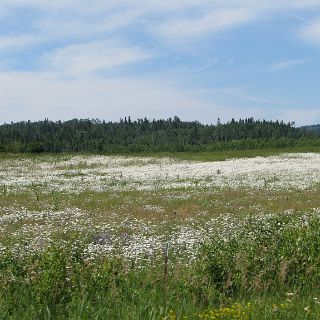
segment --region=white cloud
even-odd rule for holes
[[[320,19],[318,20],[312,21],[312,22],[304,26],[300,31],[300,35],[305,39],[315,44],[320,45]]]
[[[272,65],[271,69],[276,71],[279,70],[285,69],[296,66],[301,65],[315,61],[315,59],[298,59],[294,60],[288,60],[279,62]]]
[[[49,0],[1,0],[1,6],[25,6],[48,7],[65,7],[77,5],[81,7],[87,6],[88,7],[92,7],[100,10],[106,8],[121,6],[127,6],[131,4],[135,6],[155,7],[158,11],[160,9],[165,10],[189,7],[202,6],[208,6],[215,7],[227,5],[232,6],[244,6],[288,8],[301,8],[306,7],[304,8],[320,6],[320,0],[284,0],[280,2],[276,0],[270,0],[267,2],[263,2],[259,0],[214,0],[216,1],[208,0],[185,0],[182,2],[178,0],[165,1],[161,0],[111,0],[107,1],[103,0],[57,0],[53,1]]]
[[[107,29],[119,27],[133,23],[139,17],[152,18],[152,23],[161,29],[168,30],[173,29],[173,31],[185,34],[188,31],[194,34],[198,34],[205,31],[206,28],[213,32],[249,21],[254,18],[260,17],[261,13],[266,13],[286,11],[290,9],[295,10],[312,9],[320,7],[320,0],[284,0],[280,2],[276,0],[263,1],[259,0],[187,0],[183,1],[175,0],[168,1],[158,0],[70,0],[2,0],[0,3],[0,11],[8,11],[18,8],[34,8],[42,10],[43,18],[41,21],[44,25],[55,27],[59,29],[61,24],[55,22],[64,20],[62,25],[68,25],[68,21],[76,22],[76,26],[80,26],[82,21],[84,28],[81,30],[86,33],[88,28],[94,30],[94,26],[99,26],[104,21]],[[184,14],[189,10],[202,13],[203,17],[192,19]],[[91,26],[84,17],[91,17]],[[178,14],[181,20],[175,20],[174,16]],[[184,26],[191,27],[183,30]],[[163,16],[170,19],[163,20]]]
[[[240,8],[242,9],[226,9],[209,12],[199,17],[191,18],[183,18],[165,21],[163,24],[155,28],[156,32],[163,37],[180,41],[186,38],[191,38],[196,36],[210,34],[218,32],[240,25],[253,19],[254,15],[251,10]]]
[[[232,99],[237,101],[242,100],[247,102],[252,102],[258,104],[278,105],[285,103],[285,101],[276,97],[264,96],[260,96],[247,92],[246,88],[238,87],[218,87],[216,88],[202,89],[194,91],[200,94],[207,95],[211,96],[212,98],[217,100],[217,98],[221,99],[222,98]]]
[[[280,110],[278,114],[278,118],[288,122],[291,121],[295,121],[298,126],[301,125],[315,124],[320,118],[320,107],[310,107],[306,108],[288,108],[284,110]]]
[[[55,120],[61,119],[65,120],[73,118],[97,118],[111,120],[117,120],[126,115],[130,115],[134,118],[140,118],[146,116],[150,118],[166,118],[177,115],[184,119],[202,121],[206,123],[215,122],[218,117],[226,121],[235,116],[235,118],[249,116],[261,117],[265,114],[261,109],[229,107],[206,101],[198,94],[176,88],[155,80],[126,78],[118,79],[107,79],[87,77],[86,78],[60,79],[58,75],[51,73],[15,73],[5,72],[0,74],[0,118],[0,122],[26,120],[37,120],[47,118]]]
[[[268,112],[262,108],[236,107],[241,105],[238,101],[260,105],[269,103],[265,99],[234,88],[213,91],[211,99],[207,99],[208,93],[194,92],[173,87],[170,83],[187,83],[183,76],[178,77],[168,66],[157,72],[166,72],[169,81],[156,81],[154,73],[149,79],[123,78],[118,80],[102,79],[93,74],[98,71],[144,61],[160,54],[167,53],[163,47],[176,42],[197,40],[204,36],[232,30],[247,23],[271,17],[275,14],[287,14],[308,10],[312,11],[320,7],[320,0],[272,0],[268,1],[254,0],[174,0],[168,1],[154,0],[3,0],[0,3],[0,13],[13,12],[17,8],[24,9],[33,8],[37,10],[33,18],[30,10],[30,31],[37,35],[18,35],[0,38],[0,50],[17,49],[46,41],[51,46],[41,48],[45,54],[41,61],[46,69],[55,73],[0,73],[0,120],[40,119],[46,117],[57,119],[65,119],[77,117],[97,117],[116,120],[127,113],[135,116],[164,117],[176,114],[185,118],[206,121],[211,117],[214,123],[217,117],[227,120],[233,117],[268,117]],[[313,21],[301,30],[301,35],[314,43],[320,43],[320,21]],[[274,71],[312,61],[302,59],[282,61],[273,66]],[[297,117],[305,115],[304,109],[288,110],[278,116],[298,121]],[[155,38],[147,43],[149,47],[154,46],[151,53],[143,48],[142,35],[148,32]],[[319,114],[313,108],[306,121]],[[73,79],[66,80],[65,75],[74,75]],[[197,71],[209,69],[211,64],[207,65]],[[41,59],[40,55],[35,54],[33,59]],[[18,16],[12,15],[17,20],[12,23],[19,23]],[[4,59],[18,58],[10,55]],[[190,72],[190,66],[186,64],[186,69]],[[139,42],[141,46],[131,45]],[[122,41],[110,41],[110,38]],[[196,45],[190,47],[198,49]],[[237,85],[231,82],[230,86]]]
[[[99,42],[95,42],[68,46],[57,50],[47,55],[44,60],[47,66],[47,67],[56,69],[63,73],[74,75],[84,74],[113,67],[116,67],[141,61],[150,58],[150,55],[146,53],[137,47],[129,47],[110,41],[101,41]]]
[[[320,0],[284,0],[280,2],[276,0],[263,1],[259,0],[187,0],[183,1],[173,0],[169,1],[157,0],[77,0],[1,0],[0,5],[0,11],[11,11],[17,8],[34,8],[42,11],[36,15],[33,23],[41,37],[45,37],[49,40],[53,38],[68,39],[68,37],[89,37],[94,38],[98,35],[145,21],[149,21],[148,29],[152,30],[154,36],[177,41],[197,38],[202,35],[215,33],[239,26],[254,20],[262,18],[278,12],[288,13],[288,10],[308,10],[320,7]],[[190,18],[190,12],[199,14]]]
[[[198,120],[204,123],[215,123],[218,117],[223,121],[228,121],[234,118],[254,117],[258,119],[278,119],[288,121],[294,121],[299,125],[314,123],[320,118],[320,108],[289,108],[272,112],[261,107],[239,107],[236,102],[240,97],[255,102],[265,102],[258,97],[243,95],[242,91],[235,88],[217,89],[217,94],[234,94],[234,100],[233,107],[220,101],[218,104],[214,99],[206,99],[206,92],[185,90],[177,88],[156,80],[131,78],[109,79],[87,77],[67,79],[61,79],[58,73],[28,73],[0,72],[0,123],[14,121],[29,120],[40,120],[47,118],[54,120],[65,120],[75,118],[97,118],[115,121],[129,114],[134,118],[167,118],[176,115],[186,120]]]
[[[38,44],[43,41],[39,37],[32,35],[21,35],[17,36],[0,37],[0,50],[4,51],[5,50],[19,49],[25,47],[33,45]]]
[[[51,13],[49,18],[44,13],[35,23],[37,29],[48,37],[56,39],[66,39],[70,38],[83,39],[99,37],[107,33],[116,32],[135,23],[137,23],[142,16],[144,11],[137,9],[133,9],[131,10],[125,10],[120,12],[116,11],[104,12],[100,14],[94,13],[91,16],[88,11],[81,12],[76,14],[69,15],[67,10],[59,11],[55,13]]]

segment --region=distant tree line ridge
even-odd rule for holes
[[[203,151],[236,150],[266,148],[280,148],[310,145],[315,146],[320,146],[320,139],[317,135],[318,130],[309,130],[305,127],[295,128],[293,123],[285,123],[281,121],[254,120],[253,118],[241,119],[237,121],[233,119],[227,123],[223,124],[219,120],[213,125],[202,124],[197,121],[182,121],[177,116],[164,120],[149,120],[145,118],[132,121],[130,117],[122,119],[118,122],[108,122],[95,119],[75,119],[63,122],[59,121],[54,122],[48,120],[33,122],[29,121],[0,125],[0,152],[29,152],[34,153],[47,152],[51,153],[66,152],[111,153],[158,152]]]
[[[309,133],[311,133],[320,137],[320,124],[315,125],[303,126],[302,129]]]

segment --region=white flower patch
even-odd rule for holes
[[[162,207],[154,205],[146,205],[142,207],[144,208],[143,209],[147,211],[161,213],[165,212],[165,209]]]
[[[88,191],[100,192],[106,191],[141,190],[153,190],[202,187],[207,188],[265,188],[274,190],[289,189],[306,189],[320,183],[320,154],[314,153],[302,153],[268,157],[259,157],[247,159],[233,159],[225,161],[209,162],[181,161],[165,158],[147,158],[99,156],[73,156],[65,160],[53,157],[45,157],[34,160],[0,160],[0,186],[7,188],[7,192],[14,192],[30,190],[45,192],[58,191],[77,193]]]

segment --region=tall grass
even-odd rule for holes
[[[320,294],[319,290],[320,276],[320,218],[316,216],[305,223],[291,225],[288,216],[282,217],[271,218],[267,223],[260,224],[258,220],[249,221],[242,231],[226,238],[216,237],[204,244],[197,260],[186,265],[176,263],[169,259],[169,264],[165,267],[164,260],[137,266],[116,258],[90,259],[80,241],[67,243],[57,242],[41,252],[30,255],[14,253],[9,250],[1,253],[0,266],[0,319],[244,319],[320,319]]]

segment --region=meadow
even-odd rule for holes
[[[274,154],[266,149],[261,155],[257,151],[238,154],[231,153],[165,154],[154,156],[104,156],[63,154],[51,155],[1,154],[0,162],[0,319],[320,319],[320,153],[302,152]]]

